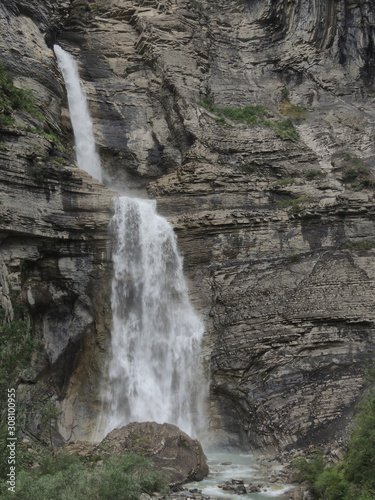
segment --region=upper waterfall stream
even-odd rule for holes
[[[187,287],[183,274],[182,260],[178,251],[176,237],[168,221],[156,213],[156,202],[122,196],[115,201],[115,213],[111,225],[114,237],[112,299],[113,328],[111,342],[111,355],[108,374],[102,376],[107,385],[103,391],[102,413],[98,417],[96,439],[100,439],[113,429],[134,421],[151,421],[172,423],[194,437],[196,425],[201,425],[201,404],[205,388],[200,362],[200,345],[203,332],[203,324],[197,316],[189,300]],[[74,58],[55,45],[55,52],[66,83],[70,113],[75,139],[78,166],[101,180],[101,166],[95,147],[91,121]]]
[[[86,99],[79,76],[77,63],[73,57],[59,46],[54,44],[54,51],[65,82],[67,93],[70,117],[74,134],[75,146],[75,150],[78,167],[87,172],[100,181],[102,180],[101,171],[101,164],[99,156],[97,153],[92,128],[92,122],[88,108]]]

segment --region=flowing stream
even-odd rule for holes
[[[111,340],[112,353],[103,400],[102,410],[98,420],[96,439],[100,439],[113,429],[134,421],[152,421],[175,424],[191,436],[195,436],[196,427],[202,427],[202,406],[206,385],[202,376],[200,357],[200,344],[204,329],[189,300],[187,287],[183,274],[182,260],[178,251],[176,237],[170,224],[156,212],[156,202],[122,196],[115,201],[115,214],[111,223],[114,238],[112,300],[113,330]],[[74,133],[78,166],[97,178],[101,180],[101,165],[96,151],[91,122],[84,93],[79,78],[77,65],[73,57],[55,44],[54,50],[66,84],[71,119]]]

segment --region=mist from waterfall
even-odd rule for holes
[[[75,59],[58,45],[54,45],[54,51],[65,82],[67,93],[70,117],[74,134],[76,159],[79,168],[86,171],[95,178],[100,181],[102,180],[100,157],[97,153],[92,128],[92,122],[88,108],[84,90],[79,77],[78,68]]]
[[[197,427],[204,428],[203,410],[206,388],[200,356],[200,347],[204,329],[192,306],[188,296],[188,289],[183,274],[183,263],[177,247],[177,240],[172,228],[166,219],[156,213],[156,202],[122,196],[115,200],[115,213],[111,223],[114,241],[113,262],[114,273],[111,300],[113,324],[110,361],[107,375],[102,375],[105,382],[102,397],[102,408],[93,440],[99,440],[112,430],[134,421],[152,421],[175,424],[190,435],[195,437]],[[54,49],[66,83],[70,113],[75,138],[77,161],[79,166],[101,180],[101,166],[95,147],[91,121],[74,58],[55,45]]]

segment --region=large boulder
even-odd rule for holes
[[[174,425],[165,423],[161,424],[154,422],[133,422],[119,429],[115,429],[109,433],[97,447],[98,451],[119,454],[127,452],[134,452],[150,459],[154,464],[156,469],[164,471],[169,475],[171,488],[187,482],[201,480],[207,475],[209,470],[202,447],[198,440],[193,439]]]

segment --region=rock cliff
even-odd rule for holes
[[[374,310],[374,125],[375,111],[374,64],[375,20],[370,1],[272,0],[136,0],[31,2],[3,2],[1,9],[2,26],[7,27],[1,46],[1,60],[14,74],[16,83],[34,90],[43,120],[18,112],[16,126],[3,127],[1,151],[3,305],[11,309],[6,287],[19,289],[30,311],[35,330],[43,335],[49,366],[67,363],[68,368],[56,383],[64,412],[65,438],[78,422],[93,419],[99,369],[98,352],[105,352],[105,332],[110,329],[108,290],[110,279],[110,236],[107,229],[113,194],[74,168],[69,143],[63,155],[49,135],[60,131],[65,138],[69,133],[62,83],[50,48],[55,41],[79,58],[108,186],[142,191],[158,201],[159,211],[171,221],[177,232],[194,303],[206,323],[204,356],[211,375],[210,426],[223,442],[273,449],[323,442],[343,435],[363,386],[363,375],[375,347]]]

